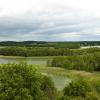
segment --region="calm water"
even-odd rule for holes
[[[9,63],[14,63],[23,62],[27,62],[29,64],[37,64],[35,65],[41,64],[46,65],[47,63],[48,58],[44,57],[39,58],[41,57],[9,57],[1,56],[0,59],[0,64]]]
[[[53,81],[55,86],[59,91],[65,89],[63,88],[67,86],[65,85],[68,85],[71,81],[71,79],[67,78],[67,77],[55,75],[51,75],[51,77]]]
[[[71,79],[67,77],[63,76],[50,74],[44,73],[41,74],[51,77],[54,83],[54,84],[58,91],[60,91],[64,89],[64,87],[66,87],[71,81]]]
[[[99,48],[100,48],[100,46],[83,46],[82,45],[81,49],[92,48],[96,48],[94,47]]]

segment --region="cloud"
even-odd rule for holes
[[[71,41],[76,40],[74,41],[87,40],[100,40],[100,29],[99,31],[100,23],[100,17],[98,13],[99,13],[100,8],[98,4],[100,2],[97,0],[93,1],[87,0],[82,1],[78,0],[36,0],[2,0],[4,1],[0,1],[0,39],[1,41],[6,40],[14,40],[18,41],[31,40],[53,41]],[[86,7],[85,5],[86,3]]]

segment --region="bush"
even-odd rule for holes
[[[68,86],[64,88],[64,96],[77,96],[86,97],[87,93],[90,92],[91,92],[91,88],[89,82],[87,80],[83,79],[80,79],[80,78],[76,80],[71,82]]]
[[[56,98],[56,97],[57,93],[56,95],[57,92],[54,86],[54,84],[51,79],[52,78],[50,78],[46,76],[43,77],[42,86],[41,85],[42,89],[47,97],[51,100],[55,100]]]
[[[47,79],[45,76],[46,80],[42,77],[45,77],[40,75],[42,74],[40,74],[31,66],[24,63],[19,63],[21,64],[5,64],[0,66],[0,100],[50,100],[50,99],[46,93],[46,91],[42,88],[40,87],[43,87],[44,83],[46,84],[46,81],[49,81],[48,87],[52,87],[51,90],[49,88],[48,91],[49,93],[49,89],[51,93],[52,92],[52,88],[54,88],[51,81],[50,82],[48,77]],[[50,86],[51,85],[53,86]]]
[[[99,94],[100,94],[98,91],[96,91],[91,83],[91,81],[87,81],[89,80],[82,78],[84,77],[81,77],[77,79],[72,81],[69,85],[64,88],[63,92],[63,96],[62,96],[57,100],[100,100]]]

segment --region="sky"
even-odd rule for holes
[[[46,41],[100,41],[100,0],[0,0],[0,41]]]

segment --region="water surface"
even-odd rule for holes
[[[46,57],[16,57],[4,56],[0,56],[0,64],[11,63],[16,63],[23,62],[27,62],[29,64],[34,64],[38,65],[41,64],[46,65],[47,63],[48,58]]]

